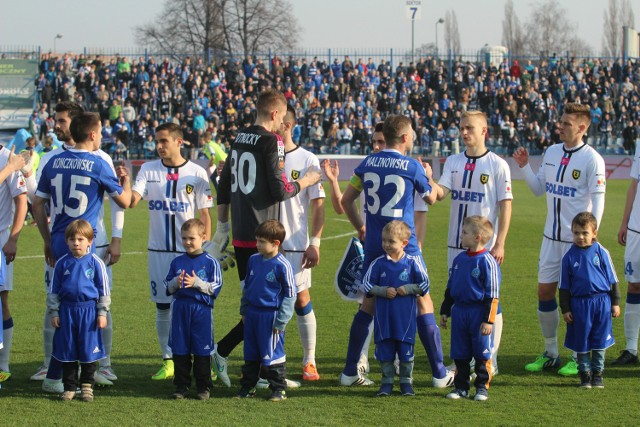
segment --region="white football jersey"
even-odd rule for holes
[[[14,213],[14,203],[13,199],[21,194],[25,194],[27,191],[24,177],[21,172],[17,171],[8,176],[2,184],[0,184],[0,230],[5,230],[12,226]],[[0,171],[7,164],[11,151],[3,146],[0,146]]]
[[[631,213],[628,224],[628,229],[640,234],[640,185],[636,191]],[[633,163],[630,174],[631,178],[640,181],[640,144],[638,144],[636,148],[635,156],[633,160]]]
[[[448,248],[462,249],[460,237],[464,218],[469,216],[480,215],[488,218],[494,226],[494,234],[492,238],[487,244],[487,249],[492,247],[498,230],[499,202],[513,198],[510,170],[506,161],[492,152],[488,151],[480,157],[468,157],[465,152],[447,157],[442,174],[438,184],[449,189],[451,196],[451,204],[448,237]]]
[[[195,217],[198,210],[212,208],[213,202],[207,173],[203,168],[189,160],[179,167],[168,167],[162,164],[162,159],[144,163],[139,172],[132,190],[140,194],[147,203],[150,216],[149,229],[148,249],[152,251],[167,252],[185,252],[181,238],[180,228],[185,221]]]
[[[571,225],[573,218],[579,213],[592,210],[591,195],[595,193],[604,193],[606,189],[605,164],[603,158],[590,146],[583,144],[571,150],[565,149],[564,144],[560,143],[549,147],[545,153],[540,168],[536,177],[545,188],[547,203],[547,214],[544,232],[545,237],[552,240],[571,243],[573,239]]]
[[[281,202],[281,217],[280,219],[286,230],[286,237],[282,245],[284,251],[305,251],[309,244],[308,230],[309,206],[312,199],[325,198],[325,193],[322,183],[317,183],[299,192],[296,196]],[[314,154],[298,146],[297,148],[285,154],[285,170],[288,180],[295,181],[301,178],[309,168],[313,167],[319,170],[320,166],[319,160]]]

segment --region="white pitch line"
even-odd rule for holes
[[[357,234],[355,231],[353,232],[327,237],[323,237],[322,240],[332,240],[350,236]],[[16,260],[23,259],[35,259],[44,258],[44,255],[30,255],[26,256],[20,256],[16,257]],[[122,256],[127,255],[143,255],[149,252],[131,251],[133,252],[126,252],[121,254]]]

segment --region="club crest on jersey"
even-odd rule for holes
[[[186,184],[186,185],[185,189],[187,194],[191,194],[194,190],[194,186],[191,184]]]
[[[482,184],[486,184],[489,180],[489,175],[487,174],[481,174],[480,177],[480,181]]]
[[[476,267],[472,270],[471,274],[473,278],[478,278],[480,275],[480,269]]]
[[[206,273],[203,268],[196,273],[196,274],[201,280],[206,281],[207,278]]]
[[[90,268],[86,270],[85,270],[84,274],[87,279],[92,280],[94,279],[94,273],[95,275],[94,269]]]
[[[575,180],[579,179],[580,175],[581,175],[581,171],[576,169],[575,168],[572,172],[572,176]]]
[[[275,282],[276,280],[275,274],[272,269],[266,276],[265,279],[269,282]]]
[[[300,171],[296,170],[292,170],[291,173],[291,177],[293,180],[297,180],[300,176]]]
[[[406,269],[399,275],[399,279],[402,281],[406,282],[408,280],[409,276],[409,275]]]
[[[593,259],[593,262],[594,266],[599,266],[600,264],[600,260],[598,255],[595,255]]]

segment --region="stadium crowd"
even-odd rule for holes
[[[180,61],[119,57],[43,54],[36,82],[38,106],[30,121],[30,132],[41,140],[53,129],[52,107],[59,101],[76,101],[90,111],[99,112],[103,122],[103,148],[115,158],[155,158],[154,130],[160,123],[173,122],[180,125],[190,146],[186,155],[192,158],[211,154],[206,145],[218,143],[227,151],[239,129],[254,121],[257,93],[270,86],[281,91],[298,112],[294,141],[319,154],[368,154],[371,150],[371,137],[374,126],[392,113],[405,115],[411,118],[417,137],[414,154],[445,155],[459,151],[460,115],[468,109],[485,111],[490,121],[489,146],[499,154],[511,154],[518,145],[526,146],[532,154],[540,154],[551,144],[560,142],[554,127],[567,102],[577,102],[591,106],[592,121],[588,142],[604,154],[632,154],[640,127],[640,62],[615,60],[550,58],[522,63],[505,59],[498,65],[487,66],[484,62],[455,61],[450,69],[446,61],[431,57],[420,58],[408,64],[400,62],[395,67],[387,60],[336,58],[330,63],[317,59],[273,57],[270,61],[251,57],[241,60],[224,60],[208,66],[201,58],[185,58]]]

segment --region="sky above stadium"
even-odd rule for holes
[[[84,0],[56,0],[49,2],[38,0],[18,0],[6,5],[0,15],[0,47],[15,46],[40,46],[46,51],[53,48],[55,34],[62,34],[62,38],[56,40],[57,51],[68,50],[81,52],[83,47],[127,48],[136,46],[133,31],[134,26],[151,21],[157,14],[162,0],[110,0],[106,1]],[[406,15],[406,0],[289,0],[303,30],[299,46],[311,48],[411,48],[411,24]],[[415,22],[415,46],[435,42],[435,22],[449,10],[456,11],[462,48],[473,50],[481,48],[484,44],[501,45],[505,0],[421,0],[421,19]],[[577,34],[599,53],[602,45],[603,12],[609,1],[603,0],[558,0],[566,10],[570,20],[578,24]],[[534,1],[514,0],[514,7],[521,22],[526,22]],[[441,23],[438,27],[439,47],[444,45],[444,27]],[[634,1],[637,29],[640,6]]]

